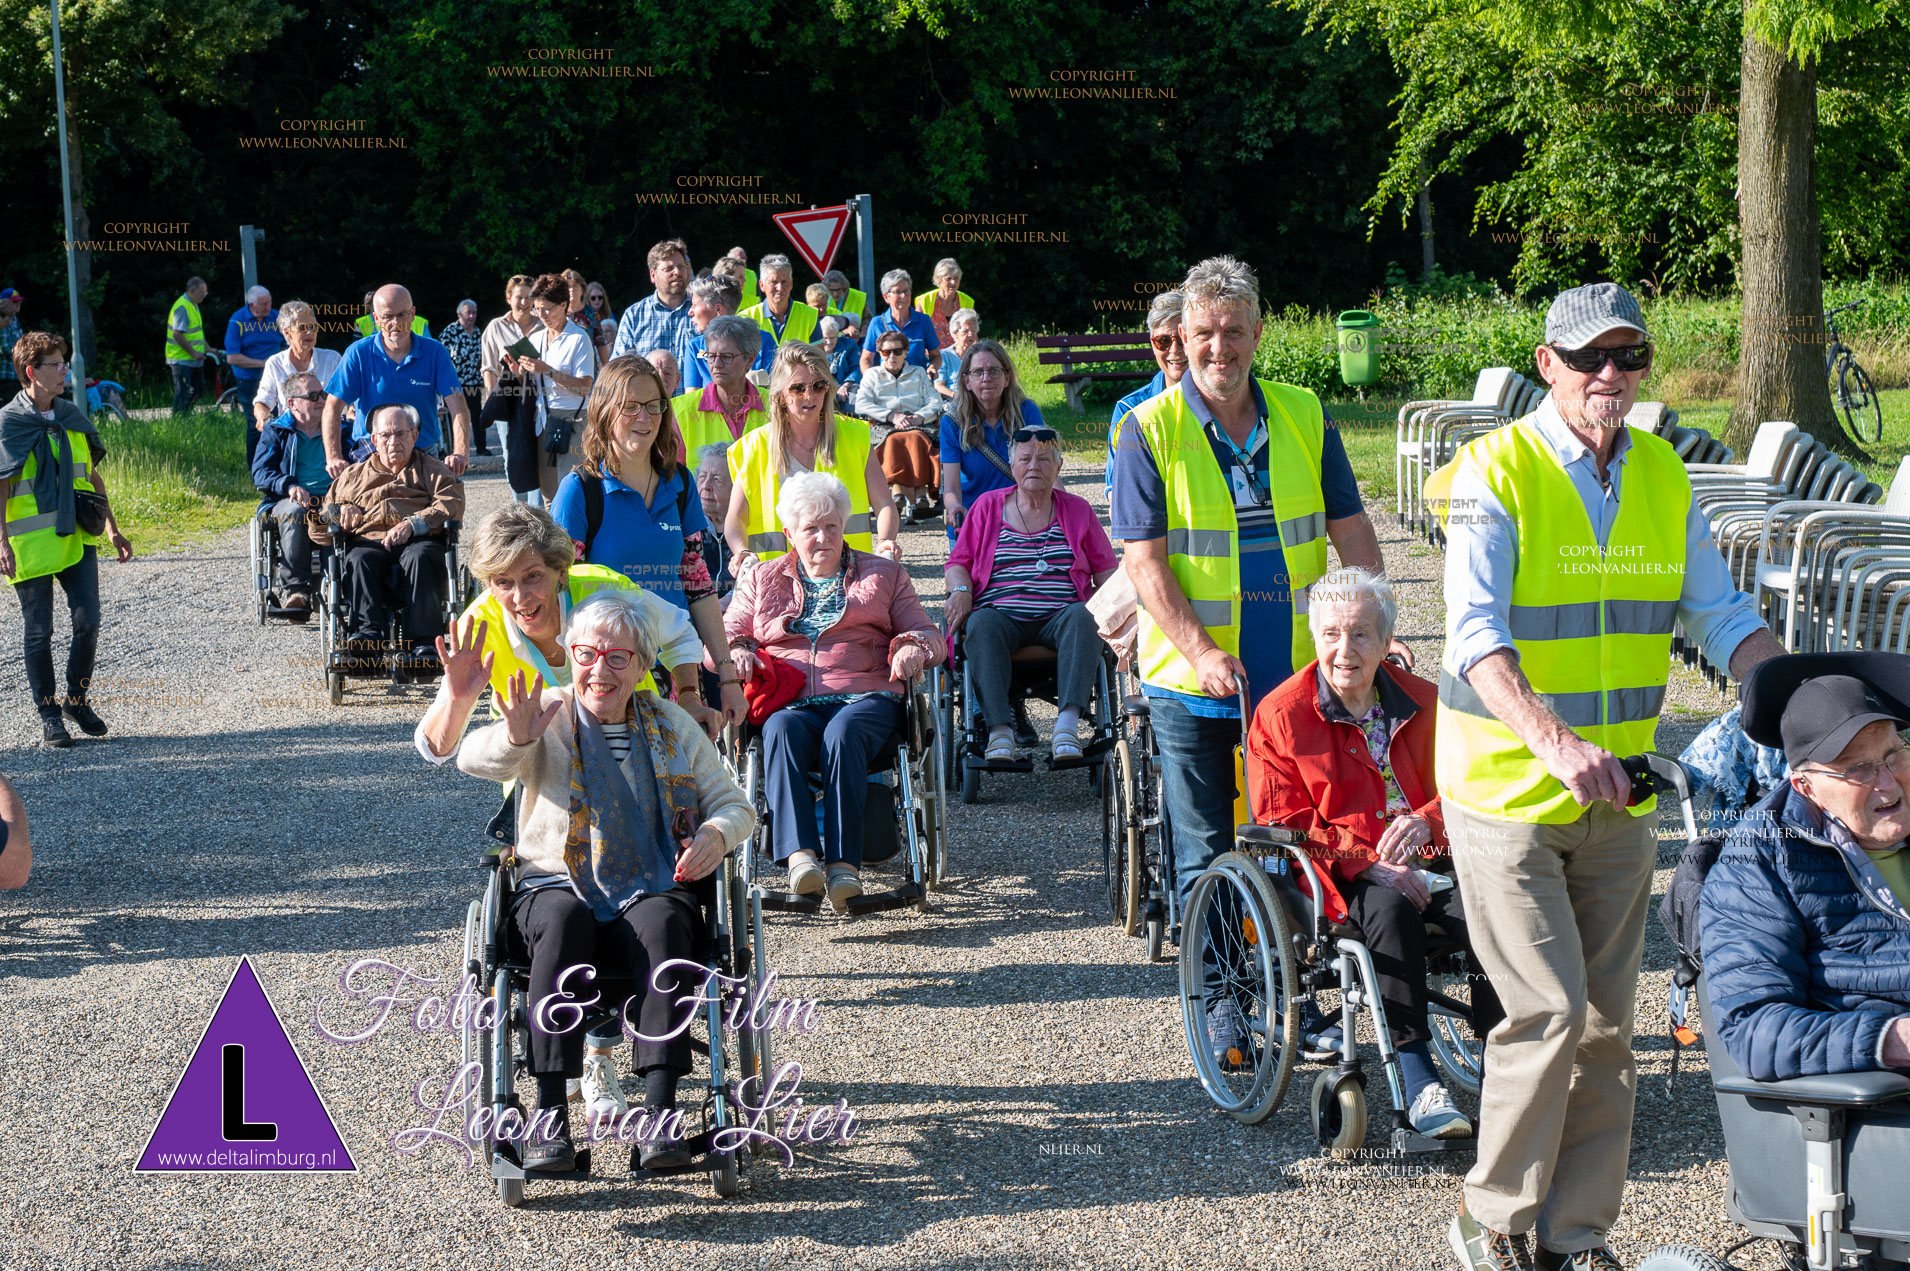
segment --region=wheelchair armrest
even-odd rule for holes
[[[1149,699],[1145,695],[1131,694],[1123,697],[1123,705],[1126,713],[1133,716],[1142,717],[1149,715],[1150,711]]]
[[[1238,840],[1267,846],[1299,845],[1308,841],[1305,833],[1274,826],[1261,826],[1254,823],[1236,826],[1235,835]]]
[[[1910,1077],[1893,1071],[1874,1070],[1804,1077],[1768,1082],[1758,1082],[1737,1074],[1714,1079],[1714,1087],[1718,1092],[1798,1104],[1817,1104],[1846,1107],[1858,1107],[1882,1104],[1910,1096]]]

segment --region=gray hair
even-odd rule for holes
[[[771,272],[785,272],[793,274],[793,266],[788,256],[779,253],[762,256],[757,263],[757,272],[760,277]]]
[[[308,380],[314,388],[322,390],[323,386],[318,375],[312,370],[305,371],[294,371],[285,377],[281,384],[281,391],[285,404],[289,407],[291,397],[297,395],[297,386]]]
[[[367,426],[368,432],[375,428],[379,416],[387,412],[399,412],[415,434],[421,432],[421,417],[417,408],[407,403],[388,403],[372,409]]]
[[[478,308],[477,302],[473,299],[467,298],[460,301],[453,312],[460,312],[467,307],[471,308],[475,312]]]
[[[951,332],[958,326],[966,326],[974,329],[979,335],[979,315],[973,308],[959,308],[948,320],[948,326]]]
[[[1203,308],[1218,310],[1245,309],[1251,317],[1259,317],[1259,291],[1256,277],[1250,267],[1233,256],[1222,255],[1203,260],[1190,270],[1181,284],[1182,302],[1185,309]]]
[[[907,271],[899,269],[893,269],[883,274],[880,290],[884,295],[891,290],[898,282],[912,289],[912,279]]]
[[[822,280],[826,286],[840,283],[846,287],[850,287],[850,281],[845,273],[838,269],[830,269],[823,275]]]
[[[741,283],[729,275],[709,274],[694,280],[687,289],[691,298],[730,313],[735,312],[741,300]]]
[[[1380,611],[1380,638],[1389,644],[1395,628],[1397,613],[1397,599],[1392,585],[1385,576],[1358,566],[1346,566],[1323,575],[1308,588],[1308,626],[1315,639],[1319,638],[1322,608],[1332,604],[1376,604]]]
[[[760,329],[754,321],[732,314],[723,314],[712,319],[704,332],[705,348],[718,339],[731,345],[754,365],[754,360],[761,347]]]
[[[1146,329],[1151,334],[1164,327],[1177,326],[1183,309],[1184,298],[1179,290],[1169,290],[1157,294],[1150,306],[1146,320]]]
[[[841,320],[834,316],[823,317],[819,325],[819,330],[825,337],[838,335],[842,328]]]
[[[782,481],[776,507],[779,523],[785,526],[796,526],[806,519],[831,514],[846,526],[851,506],[850,494],[845,485],[835,476],[824,472],[805,472],[789,477]]]
[[[696,452],[697,460],[694,471],[699,472],[706,466],[713,462],[722,463],[727,473],[727,455],[731,443],[717,442],[700,446]]]
[[[270,294],[269,289],[261,285],[256,284],[246,290],[244,299],[248,305],[262,297],[269,298]]]
[[[288,330],[303,320],[316,324],[317,318],[310,305],[302,300],[293,299],[287,301],[279,307],[278,325],[281,330]]]
[[[581,601],[572,611],[563,636],[565,646],[582,641],[588,636],[602,634],[625,642],[635,653],[632,664],[640,679],[643,671],[655,665],[660,638],[657,625],[637,599],[641,592],[617,588],[600,588]]]
[[[962,275],[962,270],[955,258],[949,257],[938,261],[933,270],[932,277],[938,284],[942,278],[951,273],[958,276]]]

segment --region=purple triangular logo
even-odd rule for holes
[[[354,1172],[356,1166],[247,958],[241,958],[141,1155],[135,1172]]]

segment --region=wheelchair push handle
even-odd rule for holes
[[[1696,841],[1698,834],[1692,803],[1692,784],[1689,772],[1679,760],[1654,752],[1643,753],[1621,759],[1621,765],[1631,779],[1631,790],[1626,806],[1635,806],[1657,795],[1676,795],[1690,841]]]

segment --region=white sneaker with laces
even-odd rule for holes
[[[1472,1137],[1475,1133],[1472,1123],[1454,1104],[1448,1090],[1441,1083],[1435,1082],[1421,1089],[1414,1101],[1409,1113],[1409,1119],[1414,1130],[1423,1135],[1437,1139],[1452,1139]]]
[[[581,1089],[587,1125],[604,1116],[613,1117],[623,1116],[627,1109],[627,1103],[617,1078],[611,1057],[599,1054],[586,1054]]]

